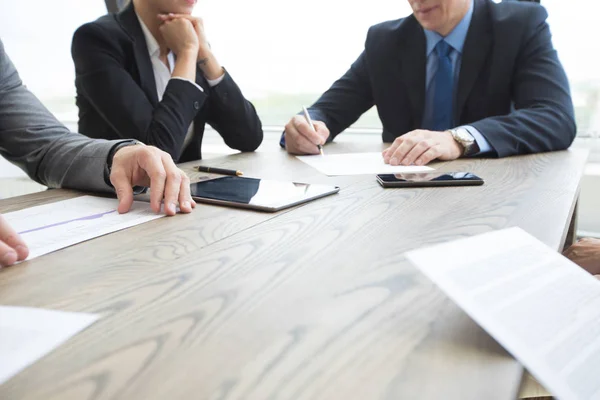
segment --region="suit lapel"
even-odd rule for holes
[[[158,103],[158,97],[154,75],[149,53],[145,38],[141,27],[133,6],[133,2],[132,2],[121,12],[117,15],[117,19],[121,26],[127,33],[132,40],[135,60],[140,76],[140,86],[155,107]]]
[[[398,54],[401,58],[401,79],[405,84],[411,106],[411,115],[413,119],[413,128],[418,128],[422,123],[425,104],[426,74],[426,41],[423,29],[412,15],[407,18],[400,28],[399,36],[402,38],[399,45]]]
[[[462,112],[468,97],[474,86],[479,76],[491,49],[492,41],[491,23],[490,22],[486,2],[482,0],[475,0],[473,15],[464,45],[458,84],[458,90],[454,112],[455,122],[460,123]]]

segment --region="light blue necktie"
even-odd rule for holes
[[[453,73],[452,62],[450,58],[450,54],[452,47],[442,39],[436,46],[435,50],[438,57],[438,67],[435,78],[435,88],[433,108],[433,123],[431,129],[435,131],[443,131],[452,128],[453,96]]]

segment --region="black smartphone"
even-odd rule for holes
[[[412,187],[427,187],[450,186],[474,186],[483,185],[484,181],[480,177],[468,172],[423,172],[421,173],[382,174],[377,175],[378,182],[385,188]]]

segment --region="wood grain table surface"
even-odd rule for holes
[[[0,387],[0,399],[220,399],[513,399],[517,397],[524,369],[512,357],[404,258],[406,250],[518,225],[557,251],[563,246],[579,192],[579,185],[587,152],[574,150],[502,159],[472,159],[432,164],[437,170],[474,172],[485,180],[485,186],[408,189],[382,189],[372,175],[328,177],[282,151],[237,154],[201,161],[207,165],[244,170],[246,176],[338,185],[340,193],[273,214],[200,204],[194,213],[160,219],[67,248],[11,268],[0,269],[0,304],[99,313],[102,319]],[[2,213],[82,195],[69,190],[54,190],[0,201]],[[334,143],[325,147],[327,153],[380,151],[383,144],[375,143]],[[200,176],[189,163],[182,165],[194,181]]]

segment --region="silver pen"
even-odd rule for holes
[[[303,105],[303,110],[304,116],[306,120],[314,132],[316,133],[316,129],[315,129],[311,118],[307,108],[304,106]],[[317,146],[322,157],[323,155],[324,157],[323,147],[321,144],[317,144]]]

